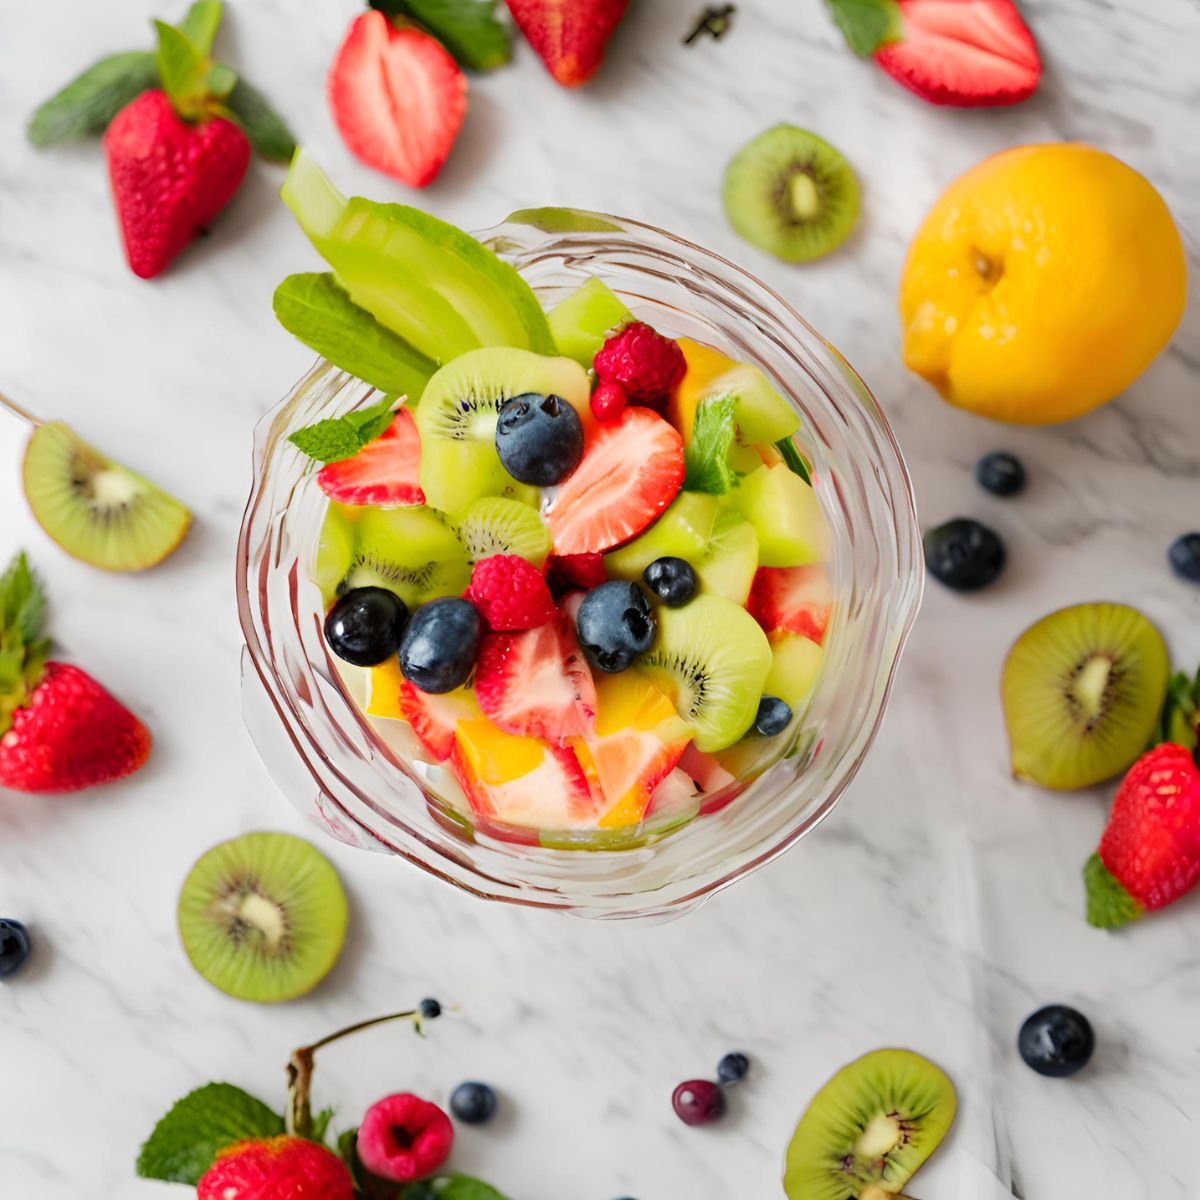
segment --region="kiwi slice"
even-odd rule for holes
[[[918,1054],[903,1049],[882,1049],[867,1054],[839,1070],[812,1100],[795,1131],[785,1158],[784,1189],[790,1200],[836,1200],[895,1195],[937,1148],[955,1117],[957,1102],[953,1085],[941,1069]]]
[[[692,729],[696,748],[706,752],[718,751],[735,743],[752,725],[772,661],[770,645],[759,624],[738,604],[719,596],[701,594],[681,608],[660,607],[657,611],[658,631],[655,643],[638,663],[672,699],[679,713]]]
[[[732,508],[722,508],[718,514],[703,556],[692,562],[703,591],[722,597],[743,607],[748,598],[759,563],[759,542],[755,527]]]
[[[1108,779],[1127,769],[1150,743],[1164,702],[1169,672],[1168,653],[1160,633],[1140,611],[1121,604],[1091,603],[1072,606],[1049,614],[1025,631],[1011,649],[1002,671],[1001,690],[1014,774],[1051,789],[1084,788]]]
[[[722,203],[734,229],[749,242],[787,262],[809,261],[830,253],[847,239],[855,223],[859,208],[859,185],[852,169],[841,153],[827,142],[811,132],[789,124],[779,124],[754,138],[736,154],[725,172]]]
[[[123,572],[144,570],[163,560],[178,547],[192,523],[188,508],[153,484],[85,443],[63,422],[51,422],[37,426],[28,443],[23,464],[24,490],[34,516],[48,535],[73,557],[104,569]]]
[[[338,589],[354,565],[355,555],[354,523],[357,515],[348,507],[331,501],[327,509],[319,535],[313,574],[313,580],[320,590],[325,604],[330,604],[338,593]]]
[[[308,842],[287,834],[259,831],[224,842],[205,853],[192,868],[182,887],[178,905],[178,921],[184,947],[195,969],[219,989],[238,998],[268,1004],[307,994],[332,968],[343,946],[348,916],[347,900],[338,877],[330,862]]]
[[[536,509],[518,501],[499,497],[483,497],[469,506],[458,521],[458,534],[470,562],[474,563],[483,558],[499,554],[517,555],[527,559],[537,567],[543,566],[550,551],[550,539],[548,531]]]

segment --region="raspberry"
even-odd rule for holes
[[[516,555],[495,555],[481,560],[475,565],[467,595],[493,630],[505,632],[520,631],[536,628],[551,619],[557,612],[544,576],[528,561]]]
[[[595,356],[593,365],[601,384],[616,382],[624,388],[630,400],[637,403],[650,404],[664,400],[683,377],[686,370],[686,361],[679,345],[673,340],[660,334],[644,322],[633,322],[609,338]]]
[[[611,420],[618,416],[628,402],[628,393],[620,383],[610,380],[599,384],[592,394],[590,401],[591,410],[597,420],[604,421]]]
[[[354,1199],[352,1176],[344,1162],[325,1147],[298,1137],[282,1135],[277,1137],[242,1141],[222,1150],[197,1185],[197,1200],[350,1200]]]
[[[357,1147],[359,1158],[368,1171],[390,1181],[405,1183],[424,1178],[438,1169],[449,1155],[454,1140],[454,1130],[449,1118],[439,1107],[412,1094],[402,1093],[382,1098],[368,1109],[358,1130]]]
[[[577,588],[589,590],[607,581],[603,555],[597,551],[567,555],[551,555],[547,562],[546,571],[547,581],[553,593],[561,593]]]

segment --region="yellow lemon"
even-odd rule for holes
[[[1181,237],[1161,196],[1145,178],[1106,152],[1081,144],[1052,144],[1014,148],[985,160],[952,183],[930,211],[910,246],[900,285],[905,364],[934,384],[948,402],[994,419],[1026,424],[1054,423],[1077,417],[1110,400],[1131,384],[1166,345],[1185,310],[1186,268]]]

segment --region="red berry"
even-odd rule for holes
[[[425,504],[425,495],[419,484],[420,438],[411,410],[406,407],[399,410],[384,433],[369,443],[350,458],[328,464],[318,472],[317,482],[322,491],[333,500],[350,505],[390,508]]]
[[[602,553],[596,552],[583,553],[562,555],[551,554],[546,565],[547,580],[552,592],[561,593],[577,588],[589,590],[608,580]]]
[[[507,632],[533,629],[547,622],[556,615],[556,608],[544,576],[528,560],[516,555],[495,555],[476,562],[467,595],[493,630]]]
[[[625,388],[618,382],[611,380],[599,384],[591,395],[590,404],[594,416],[600,421],[614,420],[624,410],[629,398]]]
[[[344,1162],[324,1146],[298,1137],[282,1135],[271,1138],[242,1141],[222,1150],[197,1185],[197,1200],[354,1200],[352,1176]]]
[[[405,1183],[423,1178],[433,1173],[446,1161],[454,1141],[454,1131],[450,1119],[439,1107],[412,1094],[402,1093],[382,1098],[368,1109],[358,1130],[357,1149],[362,1164],[372,1173],[390,1181]]]
[[[516,24],[557,82],[565,87],[575,87],[587,81],[600,68],[608,40],[626,11],[629,0],[527,0],[506,0]]]
[[[623,387],[630,401],[642,404],[662,403],[682,378],[687,367],[683,352],[677,342],[660,334],[644,322],[632,322],[609,337],[595,356],[593,366],[601,384],[615,382]]]
[[[677,1085],[672,1097],[672,1105],[677,1116],[686,1124],[695,1126],[706,1124],[722,1116],[725,1111],[725,1095],[719,1084],[706,1080],[691,1080]]]

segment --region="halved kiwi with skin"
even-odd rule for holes
[[[158,564],[179,546],[191,525],[191,514],[184,505],[149,481],[88,445],[64,422],[40,424],[30,437],[23,464],[24,490],[33,514],[46,533],[72,556],[103,569],[122,572],[139,571]]]
[[[723,188],[724,209],[734,229],[748,241],[787,262],[809,261],[830,253],[845,241],[855,224],[859,209],[859,186],[851,166],[838,150],[815,134],[789,124],[779,124],[754,138],[736,154],[726,170]]]
[[[184,947],[195,969],[217,988],[237,998],[265,1004],[292,999],[310,991],[332,968],[343,946],[348,916],[347,900],[335,869],[323,855],[307,842],[284,833],[255,832],[218,844],[199,859],[184,882],[178,902],[178,923]]]
[[[867,1054],[839,1070],[815,1096],[797,1126],[785,1158],[784,1189],[790,1200],[849,1200],[896,1195],[939,1145],[954,1119],[958,1102],[952,1083],[941,1069],[915,1052],[899,1049],[881,1049]]]
[[[1052,789],[1076,789],[1102,782],[1126,770],[1150,743],[1163,705],[1169,674],[1168,652],[1158,629],[1137,609],[1122,604],[1095,603],[1072,606],[1049,614],[1026,630],[1012,647],[1003,668],[1001,689],[1014,775]]]

